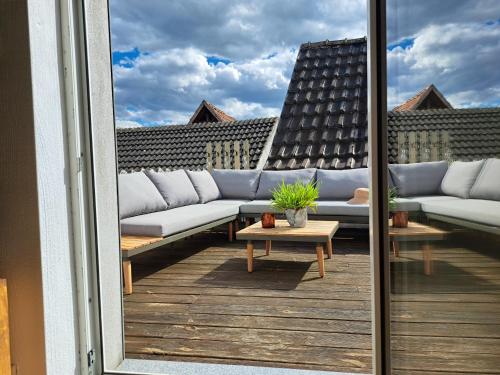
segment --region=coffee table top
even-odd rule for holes
[[[275,228],[262,228],[260,221],[237,232],[235,237],[240,240],[278,240],[285,241],[308,242],[326,242],[330,240],[336,232],[339,227],[339,221],[333,221],[308,220],[306,227],[302,228],[295,228],[291,227],[286,220],[275,220]]]
[[[423,224],[414,222],[409,222],[407,228],[395,228],[390,225],[389,230],[389,237],[393,240],[404,240],[408,241],[429,240],[441,240],[445,238],[452,232]]]

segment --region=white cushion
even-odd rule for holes
[[[484,159],[479,161],[469,162],[455,161],[450,165],[446,174],[443,179],[441,186],[441,190],[445,195],[454,196],[466,199],[469,198],[471,189],[474,184],[479,173],[483,165]]]
[[[165,172],[146,171],[147,175],[155,185],[166,202],[167,202],[169,209],[199,203],[199,197],[189,178],[184,170],[175,170],[177,171]]]
[[[317,170],[316,179],[318,183],[319,191],[319,200],[338,200],[349,199],[354,196],[354,191],[358,188],[368,188],[369,184],[368,168],[358,168],[360,169],[344,170],[323,170],[319,169]]]
[[[147,176],[142,172],[134,172],[136,173],[123,174],[119,174],[118,179],[119,203],[120,218],[125,218],[157,211],[166,210],[167,208],[167,204],[155,186]]]
[[[471,190],[470,195],[471,198],[480,199],[500,201],[500,159],[488,159],[484,164]]]
[[[204,203],[212,201],[218,199],[221,195],[218,187],[215,181],[209,172],[205,170],[201,171],[191,171],[187,170],[186,172],[189,178],[199,197],[199,202]]]

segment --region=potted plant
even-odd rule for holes
[[[281,185],[274,189],[272,193],[271,205],[276,209],[285,213],[286,218],[291,227],[305,227],[307,223],[307,211],[310,207],[314,212],[317,206],[316,201],[319,195],[319,191],[317,183],[310,182],[306,184],[300,181],[298,181],[292,184],[286,184],[282,181]]]
[[[407,211],[398,210],[398,207],[396,199],[398,196],[396,188],[390,186],[388,194],[388,202],[390,214],[392,218],[393,227],[402,228],[408,228],[408,219],[409,215]]]

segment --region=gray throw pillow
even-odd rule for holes
[[[484,163],[484,159],[479,161],[467,162],[456,161],[451,164],[442,182],[441,188],[444,195],[454,196],[466,199],[469,198],[471,189],[475,182],[477,177],[479,174]]]
[[[142,172],[135,172],[137,173],[119,174],[118,179],[119,203],[120,219],[136,216],[153,212],[167,210],[167,204],[162,197],[160,193],[148,177]]]
[[[199,203],[199,197],[189,178],[184,170],[175,170],[177,171],[165,172],[161,172],[147,171],[146,173],[157,188],[164,199],[167,203],[169,209]]]
[[[340,200],[349,199],[354,196],[354,191],[358,188],[368,188],[369,184],[368,168],[359,168],[361,169],[343,170],[325,170],[319,169],[317,170],[316,179],[318,183],[319,191],[319,200]]]
[[[470,198],[500,201],[500,159],[488,159],[484,164],[471,190],[470,194]]]
[[[392,181],[397,189],[399,196],[404,197],[413,196],[436,195],[441,193],[441,188],[442,181],[448,169],[448,163],[445,161],[440,161],[436,162],[427,162],[407,164],[393,164],[389,165],[389,169]]]
[[[253,200],[258,187],[261,170],[240,170],[218,169],[213,169],[212,175],[218,187],[223,199],[244,199]]]
[[[312,168],[304,169],[281,171],[262,171],[258,189],[256,195],[256,199],[268,199],[272,198],[272,191],[284,181],[285,184],[291,184],[300,181],[304,183],[310,183],[314,178],[316,173],[316,169]]]
[[[207,170],[197,171],[193,171],[185,170],[198,195],[201,203],[209,202],[214,200],[219,199],[221,194],[215,181],[211,175]]]

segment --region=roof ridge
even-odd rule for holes
[[[329,40],[327,39],[323,41],[302,43],[299,48],[300,51],[300,49],[311,48],[316,48],[329,46],[344,45],[349,44],[362,43],[367,41],[367,37],[365,35],[364,37],[347,39],[349,38],[334,40]]]
[[[394,110],[388,111],[388,114],[396,116],[422,116],[428,114],[440,114],[457,113],[464,112],[462,113],[473,112],[500,112],[500,107],[475,107],[473,108],[448,108],[430,109],[426,109],[415,111],[398,111]]]
[[[196,123],[188,124],[190,123],[183,124],[161,125],[148,126],[144,126],[129,128],[117,128],[116,130],[120,132],[148,131],[159,130],[167,128],[169,129],[188,128],[192,128],[203,127],[209,125],[221,125],[226,124],[237,125],[241,125],[248,124],[249,121],[255,121],[258,123],[267,123],[276,120],[280,117],[276,116],[274,117],[262,117],[251,119],[229,121],[209,122]]]

